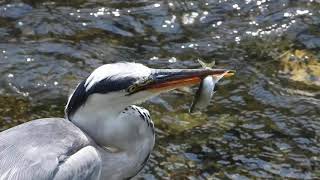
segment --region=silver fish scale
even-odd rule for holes
[[[190,113],[194,112],[195,109],[203,109],[207,107],[210,103],[212,97],[214,93],[215,82],[212,76],[206,76],[201,82],[194,98],[191,106],[189,110]]]

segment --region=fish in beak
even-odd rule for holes
[[[155,75],[154,73],[155,78],[154,82],[147,85],[146,89],[153,91],[166,91],[178,88],[195,85],[200,83],[204,78],[208,76],[212,76],[214,80],[215,79],[225,77],[229,77],[234,75],[235,71],[231,70],[223,69],[173,69],[165,69],[163,70],[156,70]]]
[[[199,110],[205,109],[210,103],[213,95],[216,91],[214,91],[216,83],[227,74],[228,74],[228,71],[226,71],[226,72],[220,75],[216,76],[207,76],[202,80],[196,93],[193,100],[189,110],[189,113],[193,113],[196,109]]]
[[[127,89],[128,95],[144,90],[150,91],[155,93],[168,91],[179,88],[199,84],[206,76],[211,76],[215,79],[216,78],[229,77],[234,75],[235,71],[226,69],[152,69],[151,75],[147,78],[140,82],[138,82],[131,86]]]

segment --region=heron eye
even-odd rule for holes
[[[126,91],[130,94],[129,95],[134,93],[144,88],[142,87],[150,83],[151,81],[152,83],[152,79],[146,78],[147,79],[143,79],[142,81],[137,82],[134,84],[128,87]]]
[[[127,91],[130,93],[132,93],[136,91],[137,87],[137,85],[135,84],[133,85],[132,85],[129,87],[128,87]]]

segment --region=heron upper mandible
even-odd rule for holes
[[[0,133],[0,179],[11,180],[49,180],[53,179],[62,180],[71,179],[75,180],[90,179],[127,179],[135,176],[145,165],[154,146],[155,140],[155,134],[154,125],[147,110],[143,108],[133,105],[142,102],[151,97],[176,88],[193,85],[199,83],[203,77],[210,75],[217,76],[229,70],[223,69],[153,69],[137,63],[116,63],[101,66],[93,71],[91,75],[78,85],[69,99],[65,109],[66,118],[48,118],[34,120],[6,130]]]

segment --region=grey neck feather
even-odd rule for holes
[[[113,94],[106,95],[104,94],[94,94],[89,97],[84,105],[83,105],[70,117],[69,117],[72,122],[85,132],[98,144],[100,153],[103,160],[102,179],[121,179],[133,176],[142,169],[154,146],[154,133],[153,124],[147,110],[134,106],[127,107],[125,100],[128,101],[128,97],[122,98]],[[106,150],[111,148],[113,152]]]

